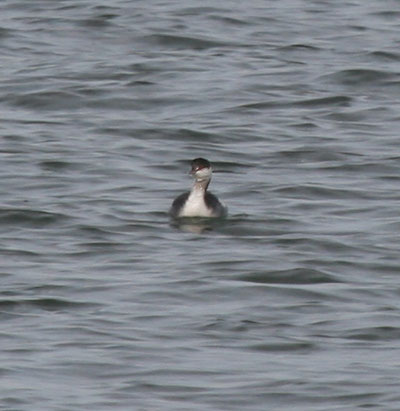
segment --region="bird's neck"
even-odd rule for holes
[[[192,193],[196,193],[200,195],[205,195],[205,191],[206,192],[209,185],[211,179],[209,178],[207,179],[205,179],[195,180],[191,191]]]

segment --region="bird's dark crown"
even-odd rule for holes
[[[200,170],[204,168],[210,168],[211,166],[210,162],[207,160],[203,158],[197,158],[193,160],[191,164],[192,168],[192,171],[196,171]]]

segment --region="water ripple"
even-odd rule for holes
[[[0,211],[0,225],[18,225],[37,228],[43,227],[54,224],[59,223],[66,220],[67,216],[63,214],[47,212],[39,210],[23,209],[10,209],[2,208]]]
[[[299,268],[294,268],[296,269],[284,270],[275,272],[271,271],[261,272],[257,272],[241,276],[240,280],[257,283],[266,284],[318,284],[339,282],[333,276],[318,270]]]

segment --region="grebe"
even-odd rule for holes
[[[169,213],[173,218],[186,217],[223,217],[227,215],[227,209],[218,199],[215,195],[207,191],[208,186],[210,182],[212,174],[212,170],[210,162],[203,158],[195,158],[191,164],[192,168],[190,173],[195,179],[193,186],[190,192],[183,193],[174,200],[170,209]]]

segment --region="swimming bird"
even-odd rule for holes
[[[188,217],[225,217],[227,214],[227,208],[224,204],[220,202],[218,198],[207,190],[211,180],[212,174],[212,168],[210,162],[203,158],[197,158],[192,161],[190,174],[194,177],[194,183],[191,191],[186,192],[177,197],[173,202],[171,207],[169,213],[173,218]]]

